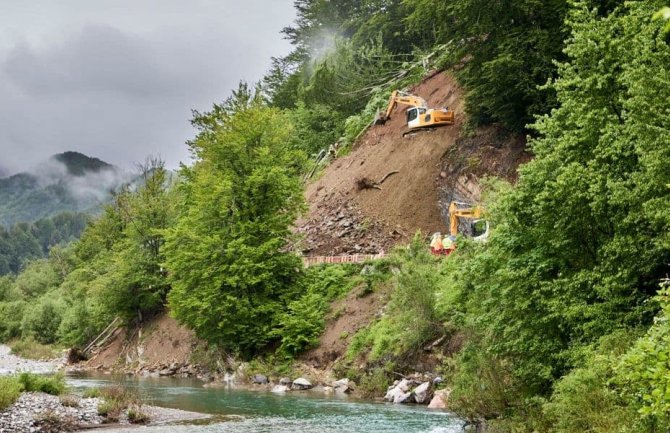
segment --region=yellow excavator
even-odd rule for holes
[[[487,239],[489,234],[489,222],[482,218],[482,208],[478,206],[473,206],[467,203],[452,201],[449,208],[450,222],[450,235],[454,237],[458,234],[459,223],[461,219],[471,219],[470,233],[475,241],[483,241]]]
[[[390,117],[392,110],[399,104],[411,106],[406,110],[407,125],[410,130],[414,130],[420,128],[434,127],[454,124],[455,120],[455,115],[454,111],[447,108],[437,108],[439,109],[428,108],[427,102],[421,97],[406,92],[395,90],[389,99],[389,103],[385,112],[377,115],[374,124],[384,124]]]
[[[450,226],[449,228],[450,232],[449,236],[442,237],[439,232],[433,234],[430,242],[431,252],[436,255],[448,255],[455,250],[456,246],[455,240],[459,232],[459,224],[462,219],[471,219],[468,235],[471,235],[472,239],[479,242],[484,242],[488,238],[490,229],[488,221],[482,218],[482,208],[478,206],[473,206],[467,203],[452,201],[449,207]]]

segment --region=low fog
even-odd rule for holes
[[[99,171],[89,171],[80,176],[69,173],[67,166],[53,157],[45,162],[41,163],[28,171],[29,174],[35,177],[39,188],[47,188],[54,185],[59,185],[65,187],[72,197],[78,202],[88,204],[103,203],[109,199],[111,191],[118,190],[122,185],[132,182],[137,175],[134,171],[125,170],[114,166],[107,167]]]

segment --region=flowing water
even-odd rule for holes
[[[264,392],[230,389],[203,388],[202,382],[190,379],[114,377],[102,375],[87,375],[68,378],[69,386],[80,391],[92,387],[101,387],[117,384],[136,389],[149,403],[154,405],[216,415],[213,421],[205,423],[147,427],[139,429],[111,429],[104,432],[153,432],[177,433],[188,432],[217,433],[221,432],[240,433],[282,433],[286,432],[315,433],[463,433],[463,422],[452,415],[444,412],[429,410],[424,407],[365,402],[344,397],[326,396],[310,392],[291,393],[280,395]]]

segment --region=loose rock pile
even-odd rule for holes
[[[450,391],[447,389],[435,390],[435,386],[439,385],[443,381],[439,377],[431,379],[417,375],[395,381],[388,389],[384,399],[395,404],[405,404],[412,403],[429,405],[429,408],[446,409]]]
[[[76,407],[67,407],[61,404],[59,397],[41,393],[23,393],[15,403],[0,414],[0,433],[19,432],[25,432],[29,433],[47,431],[49,424],[60,423],[59,425],[79,426],[84,425],[97,425],[103,423],[103,418],[97,414],[97,409],[100,399],[92,398],[79,399]]]
[[[300,249],[305,255],[337,255],[360,254],[375,254],[381,251],[389,251],[403,236],[400,231],[388,228],[379,223],[368,218],[353,203],[342,200],[329,201],[325,200],[309,220],[299,222],[296,232],[305,236]]]

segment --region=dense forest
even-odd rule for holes
[[[6,229],[0,225],[0,276],[12,273],[17,273],[22,269],[22,265],[28,260],[47,257],[52,247],[65,245],[79,238],[90,220],[90,216],[80,213],[63,212],[52,217],[41,219],[33,223],[18,223]]]
[[[49,257],[27,263],[20,274],[0,278],[0,338],[33,338],[41,342],[83,346],[116,316],[136,324],[168,308],[171,314],[216,348],[245,359],[259,356],[285,363],[315,342],[323,328],[328,303],[358,284],[393,286],[387,313],[354,337],[349,359],[339,368],[363,385],[385,389],[394,371],[407,369],[424,344],[441,335],[463,340],[461,350],[444,357],[440,368],[452,392],[450,408],[494,432],[661,432],[670,429],[668,290],[670,251],[670,39],[665,1],[509,0],[503,2],[402,0],[297,0],[297,22],[283,31],[295,49],[285,57],[273,59],[268,75],[257,85],[241,84],[228,99],[192,119],[198,134],[188,145],[196,162],[172,182],[159,159],[145,165],[141,187],[123,190],[71,247],[52,250]],[[433,258],[420,238],[363,272],[352,266],[302,268],[299,257],[290,250],[295,240],[290,226],[305,208],[302,179],[311,155],[339,140],[345,150],[371,121],[392,90],[418,81],[427,71],[426,56],[434,67],[451,70],[467,92],[467,113],[472,126],[494,123],[527,135],[533,159],[522,167],[515,186],[496,179],[487,179],[485,204],[493,229],[487,244],[459,240],[459,250],[444,261]],[[365,355],[368,367],[362,371],[352,360]]]

